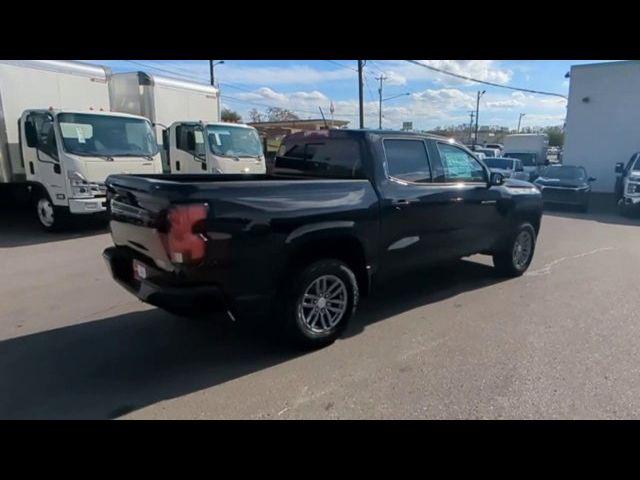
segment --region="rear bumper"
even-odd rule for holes
[[[164,272],[141,260],[128,250],[116,247],[110,247],[103,251],[103,256],[115,281],[142,301],[163,309],[195,314],[206,312],[228,310],[228,304],[221,289],[214,285],[193,285],[179,286],[166,284],[172,279],[170,273]],[[134,276],[133,263],[134,258],[142,262],[149,273],[147,279],[139,279]]]

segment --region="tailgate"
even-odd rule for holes
[[[161,234],[166,228],[166,213],[171,203],[171,198],[176,195],[163,190],[155,179],[147,179],[143,177],[111,175],[107,180],[107,208],[110,214],[110,228],[113,241],[116,246],[128,247],[140,253],[154,262],[157,267],[170,272],[174,269],[163,244]]]

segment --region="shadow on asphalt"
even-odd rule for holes
[[[11,206],[3,205],[0,209],[0,248],[9,248],[40,244],[106,233],[108,229],[104,224],[92,219],[80,218],[64,232],[52,233],[44,231],[39,224],[32,209],[22,205]]]
[[[228,321],[197,322],[177,318],[156,309],[139,312],[135,312],[8,340],[0,342],[0,419],[63,418],[114,418],[164,400],[177,397],[220,384],[285,362],[303,354],[272,343],[254,331],[231,327]],[[501,281],[492,267],[464,260],[443,267],[409,274],[379,290],[362,304],[361,310],[342,337],[347,338],[362,332],[367,326],[397,314],[472,290],[478,289]]]

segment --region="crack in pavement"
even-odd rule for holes
[[[537,276],[550,274],[552,267],[566,260],[581,258],[599,253],[603,251],[613,250],[615,247],[601,247],[603,248],[598,248],[591,251],[579,254],[573,256],[565,257],[560,258],[546,264],[541,268],[536,270],[530,271],[525,273],[525,276]]]

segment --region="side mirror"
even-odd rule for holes
[[[36,148],[38,143],[37,132],[34,123],[31,121],[26,121],[25,124],[25,134],[27,146],[31,148]]]
[[[191,130],[187,132],[187,139],[186,137],[187,145],[187,149],[190,151],[195,151],[196,149],[195,131]]]
[[[490,172],[490,177],[489,186],[499,186],[504,184],[504,176],[501,174],[496,172],[492,172],[491,174]]]
[[[615,173],[619,174],[623,173],[624,169],[624,163],[620,162],[617,162],[615,166]]]
[[[593,182],[597,180],[597,178],[593,177],[589,177],[588,180],[588,182]]]

